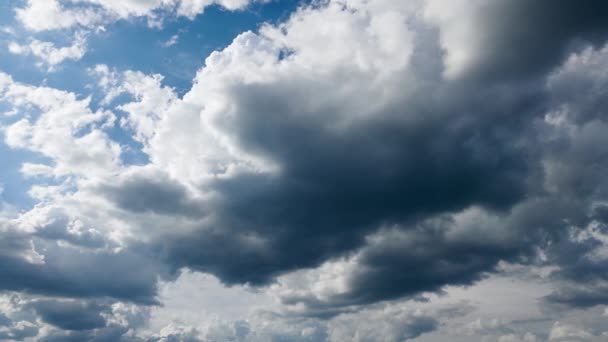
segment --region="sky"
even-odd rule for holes
[[[608,341],[608,8],[605,0],[399,0],[6,0],[0,8],[0,341],[85,342],[471,342]]]

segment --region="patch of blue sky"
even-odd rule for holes
[[[118,70],[136,70],[149,74],[158,73],[165,77],[164,82],[175,89],[178,94],[182,95],[190,89],[192,80],[198,70],[203,66],[205,58],[215,50],[221,49],[230,44],[237,35],[248,30],[256,31],[263,23],[280,21],[287,18],[297,7],[306,2],[301,0],[277,0],[266,3],[254,2],[244,10],[230,11],[216,5],[209,6],[204,12],[193,20],[183,17],[167,17],[162,28],[150,28],[146,18],[136,18],[128,20],[119,20],[105,26],[105,32],[91,32],[88,38],[87,51],[83,58],[77,61],[67,60],[56,68],[55,72],[48,72],[47,68],[34,66],[39,60],[34,56],[24,56],[11,54],[6,47],[11,40],[26,44],[32,35],[38,40],[53,42],[57,47],[68,46],[73,41],[74,30],[58,30],[35,33],[26,32],[14,18],[14,10],[6,4],[0,5],[0,26],[12,27],[15,31],[14,35],[0,33],[0,43],[5,46],[0,51],[0,69],[10,74],[18,81],[38,85],[43,83],[56,88],[79,93],[85,90],[89,79],[86,75],[88,68],[97,64],[106,64]],[[171,45],[165,44],[175,36],[176,41]]]
[[[91,37],[90,46],[94,46],[80,62],[88,65],[107,64],[119,70],[133,69],[149,74],[158,73],[164,76],[164,83],[172,87],[181,95],[190,89],[192,80],[198,70],[203,66],[205,58],[212,52],[229,45],[238,34],[249,30],[256,31],[264,22],[274,22],[286,18],[303,1],[295,0],[282,0],[263,4],[255,2],[245,10],[229,11],[218,6],[211,6],[193,20],[183,17],[166,20],[162,29],[150,29],[144,18],[133,21],[118,21],[106,28],[106,32]],[[176,36],[175,44],[165,44]]]
[[[20,210],[29,209],[36,203],[27,193],[31,186],[35,184],[41,184],[42,177],[24,177],[20,171],[23,164],[28,163],[52,165],[52,160],[38,153],[18,148],[13,148],[4,143],[4,136],[0,134],[1,141],[0,146],[0,185],[3,190],[1,195],[0,202],[5,202]],[[15,109],[0,100],[0,127],[5,127],[23,118],[34,119],[39,115],[38,109],[30,108],[23,108]],[[59,184],[60,179],[44,178],[43,184],[54,185]]]
[[[19,210],[28,210],[37,202],[29,196],[28,191],[32,185],[40,185],[42,178],[38,176],[32,177],[24,177],[20,171],[21,167],[25,162],[32,163],[49,164],[50,160],[37,153],[19,149],[13,149],[2,143],[0,146],[0,159],[2,162],[2,167],[0,167],[0,184],[3,189],[1,200],[15,207]],[[54,185],[59,184],[59,180],[49,178],[45,178],[42,182],[44,184]]]

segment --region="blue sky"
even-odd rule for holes
[[[518,0],[8,0],[0,5],[0,341],[82,342],[470,342],[605,341],[608,337],[608,111],[608,4],[603,0],[578,1]]]

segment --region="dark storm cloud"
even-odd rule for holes
[[[470,285],[491,273],[499,261],[505,261],[526,264],[536,263],[535,248],[549,237],[559,238],[565,229],[564,220],[568,219],[575,220],[581,209],[576,203],[545,198],[526,201],[514,206],[510,211],[490,217],[474,216],[473,220],[458,223],[450,216],[429,219],[408,227],[395,227],[378,232],[359,252],[351,271],[345,275],[346,291],[332,295],[325,295],[322,300],[313,295],[285,295],[281,297],[282,303],[289,306],[304,305],[309,313],[322,318],[330,318],[338,314],[372,303],[404,297],[417,300],[417,295],[423,292],[440,292],[445,285]]]
[[[6,330],[0,332],[0,341],[22,341],[28,338],[34,337],[38,334],[39,330],[38,326],[32,325],[24,325],[20,326],[14,326]]]
[[[475,63],[466,71],[471,75],[487,80],[497,80],[540,77],[561,62],[572,48],[579,47],[587,42],[598,44],[603,43],[608,27],[605,19],[608,15],[608,4],[601,0],[590,0],[586,1],[568,0],[557,2],[550,0],[531,1],[523,0],[495,1],[485,3],[478,12],[473,14],[473,20],[477,28],[470,39],[477,41],[480,49],[476,51]]]
[[[177,225],[185,219],[197,229],[167,229],[148,246],[142,244],[117,252],[88,250],[105,247],[107,242],[94,234],[77,237],[66,233],[67,220],[60,220],[36,233],[44,249],[44,264],[27,261],[21,253],[30,249],[29,240],[3,233],[0,254],[0,289],[60,297],[87,298],[106,297],[143,304],[155,304],[157,275],[165,273],[157,263],[167,263],[175,273],[183,267],[214,274],[227,284],[266,285],[285,272],[314,267],[334,258],[358,255],[357,268],[347,276],[346,292],[321,300],[313,296],[283,296],[284,305],[304,304],[313,317],[328,318],[348,311],[351,307],[439,290],[446,285],[468,285],[482,278],[502,260],[525,263],[535,262],[535,247],[561,246],[560,250],[546,248],[551,262],[562,267],[553,277],[566,285],[547,298],[552,302],[584,307],[607,302],[605,263],[587,260],[585,254],[601,246],[597,240],[580,245],[568,242],[567,226],[589,223],[588,210],[593,201],[607,198],[605,175],[608,170],[608,142],[605,127],[605,83],[590,81],[587,73],[563,73],[546,85],[550,74],[572,50],[591,42],[602,45],[608,25],[608,4],[604,1],[535,1],[494,1],[472,16],[482,43],[463,79],[443,80],[437,28],[424,26],[424,37],[416,40],[411,69],[394,75],[395,81],[380,87],[362,73],[346,69],[328,72],[326,80],[301,77],[233,86],[225,91],[235,112],[213,123],[231,134],[240,149],[275,162],[280,170],[277,174],[242,172],[201,185],[214,196],[204,202],[193,198],[185,186],[164,176],[132,174],[94,189],[119,208],[132,213],[175,216]],[[108,307],[78,302],[40,301],[31,304],[42,320],[65,331],[52,332],[41,341],[126,341],[127,327],[108,324],[100,314]],[[484,227],[457,227],[451,215],[474,206],[498,219],[481,223]],[[577,134],[545,124],[544,115],[568,105],[568,120],[576,125]],[[413,338],[438,327],[436,319],[422,316],[404,329],[401,339]],[[381,96],[403,88],[402,94],[384,104]],[[591,215],[595,220],[605,221],[606,212],[600,206]],[[73,247],[60,249],[54,240],[68,241]],[[461,228],[467,233],[456,239],[450,234]],[[586,280],[584,285],[574,286],[574,279]],[[380,240],[369,242],[374,233]]]
[[[106,328],[86,331],[55,331],[39,339],[40,342],[148,342],[136,337],[131,337],[125,334],[129,331],[129,327],[119,326],[121,325],[111,325]]]
[[[219,196],[208,203],[209,221],[195,232],[169,234],[157,243],[164,260],[178,269],[183,266],[217,275],[226,283],[265,284],[284,272],[315,266],[331,258],[347,255],[365,244],[365,237],[380,227],[396,225],[407,231],[423,220],[477,206],[505,220],[502,229],[520,232],[520,237],[499,246],[473,234],[456,243],[423,230],[400,246],[363,249],[360,271],[350,278],[351,291],[335,303],[360,304],[438,290],[449,284],[469,284],[479,279],[501,260],[521,261],[533,258],[534,247],[561,236],[567,222],[580,222],[585,215],[600,176],[608,167],[586,168],[591,159],[605,153],[600,136],[602,128],[590,124],[577,138],[556,132],[543,121],[545,114],[559,107],[552,89],[546,87],[547,77],[563,60],[574,42],[604,42],[606,4],[594,0],[588,7],[569,0],[557,6],[550,2],[496,2],[482,10],[477,22],[484,45],[468,73],[483,77],[445,82],[440,78],[441,68],[407,71],[426,80],[396,101],[377,106],[372,112],[359,113],[344,104],[344,98],[329,99],[319,94],[331,93],[333,84],[359,84],[360,93],[353,93],[353,101],[374,100],[377,89],[367,87],[359,74],[339,71],[330,75],[332,86],[310,79],[280,80],[270,84],[249,84],[230,88],[229,95],[236,112],[216,125],[232,133],[241,149],[276,162],[281,170],[277,175],[243,174],[211,182],[210,188]],[[438,42],[419,44],[415,48],[429,50],[414,52],[412,65],[422,65],[429,55],[437,52]],[[149,205],[151,211],[184,212],[180,207]],[[564,194],[546,193],[546,183],[564,187]],[[545,161],[559,161],[560,166],[547,175]],[[183,203],[184,194],[170,191],[173,203]],[[602,99],[583,105],[594,113]],[[311,98],[310,88],[318,90],[319,98]],[[130,201],[116,201],[128,210]],[[341,120],[353,114],[357,120]],[[568,145],[568,156],[562,151]]]
[[[164,176],[155,175],[157,177],[127,177],[117,184],[103,185],[97,189],[100,193],[112,201],[118,206],[126,210],[138,213],[150,212],[158,214],[167,214],[200,217],[203,212],[203,203],[195,201],[188,196],[187,189],[179,183],[171,180]]]
[[[608,279],[606,272],[608,264],[603,256],[607,246],[601,236],[608,231],[608,217],[605,204],[608,197],[608,181],[605,176],[608,169],[608,127],[607,123],[608,111],[604,105],[608,99],[607,91],[608,79],[602,71],[608,63],[608,56],[606,48],[599,51],[586,51],[573,60],[561,71],[551,78],[550,87],[553,93],[552,102],[561,110],[560,114],[574,123],[555,135],[545,144],[544,156],[550,171],[545,179],[548,185],[557,190],[560,196],[573,199],[586,204],[579,212],[579,219],[568,221],[570,228],[559,231],[553,244],[546,249],[550,264],[557,264],[560,268],[551,275],[556,290],[545,298],[547,304],[580,307],[590,307],[608,303]]]
[[[594,208],[593,207],[592,215],[591,219],[598,221],[603,229],[608,229],[608,205],[599,205]]]
[[[69,299],[34,296],[21,293],[12,295],[8,303],[10,307],[5,328],[0,333],[0,340],[21,340],[27,337],[35,337],[35,341],[46,341],[65,342],[69,341],[90,342],[144,342],[144,340],[133,336],[130,332],[143,326],[148,321],[150,312],[147,307],[137,307],[133,305],[121,303],[106,298],[102,299]]]
[[[564,305],[574,307],[585,308],[608,304],[608,261],[600,257],[593,257],[594,253],[605,251],[608,246],[602,241],[591,235],[581,239],[573,240],[564,235],[560,242],[548,250],[552,262],[560,266],[560,269],[552,273],[555,291],[544,298],[545,304],[549,307],[556,305]],[[605,233],[608,229],[608,225],[601,223],[595,228]],[[590,232],[589,228],[578,230],[576,232]],[[594,214],[591,219],[598,218]]]
[[[471,205],[479,205],[492,210],[504,210],[521,199],[527,191],[529,178],[536,174],[535,151],[526,151],[515,142],[527,133],[520,120],[528,115],[536,115],[536,92],[525,87],[514,96],[501,89],[483,89],[484,94],[495,99],[497,107],[490,106],[483,98],[461,98],[461,89],[439,87],[436,100],[422,96],[430,89],[422,89],[401,102],[389,105],[363,119],[336,130],[327,118],[335,114],[330,107],[303,116],[297,104],[297,90],[316,86],[297,84],[293,85],[253,86],[235,90],[233,96],[240,115],[230,125],[243,148],[276,161],[282,170],[278,175],[245,174],[214,182],[211,186],[220,199],[208,205],[215,222],[198,236],[169,237],[163,246],[174,262],[215,273],[228,282],[267,282],[278,273],[303,267],[310,267],[361,245],[365,236],[381,225],[412,222],[442,212],[458,211]],[[260,244],[248,244],[247,233],[259,238],[266,246],[259,251]],[[517,117],[506,118],[516,112]]]
[[[45,224],[36,231],[35,235],[45,240],[56,241],[64,241],[76,246],[94,249],[97,248],[102,248],[108,245],[107,237],[104,237],[100,232],[87,229],[83,229],[77,233],[70,232],[70,218],[64,213],[56,212],[53,216],[53,220]]]
[[[34,308],[41,313],[46,313],[46,318],[42,318],[61,329],[52,330],[43,336],[38,337],[38,341],[45,342],[147,342],[149,340],[134,336],[133,332],[148,323],[150,310],[140,308],[126,307],[116,310],[114,306],[110,307],[111,302],[106,300],[88,300],[72,301],[68,303],[55,300],[42,300],[26,305],[29,309]],[[103,325],[97,316],[102,314]],[[77,317],[78,311],[85,317]],[[39,303],[43,303],[44,308],[42,311]]]
[[[0,273],[4,276],[0,277],[0,289],[14,291],[22,291],[27,293],[62,296],[67,297],[112,297],[145,304],[155,303],[158,269],[142,256],[126,251],[116,253],[108,252],[92,252],[66,248],[59,248],[55,245],[49,244],[46,249],[43,263],[30,262],[16,255],[0,255]]]
[[[435,234],[427,234],[421,233],[410,241],[388,241],[363,251],[360,267],[351,275],[349,292],[336,298],[339,304],[343,299],[346,303],[361,304],[396,298],[406,295],[410,295],[426,291],[439,291],[445,284],[456,285],[468,285],[482,278],[483,272],[490,271],[499,260],[511,258],[514,252],[509,249],[503,249],[491,243],[479,244],[474,241],[460,244],[451,244]]]
[[[41,318],[44,322],[52,325],[64,330],[89,330],[104,327],[107,321],[100,315],[104,311],[108,311],[109,307],[94,303],[89,303],[74,301],[46,300],[39,300],[29,304]]]

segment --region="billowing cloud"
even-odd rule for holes
[[[43,341],[231,341],[424,341],[438,336],[485,337],[500,341],[591,340],[602,338],[601,328],[579,325],[561,310],[597,310],[608,303],[607,253],[608,197],[608,129],[606,117],[608,6],[595,0],[585,8],[571,0],[557,6],[551,1],[441,1],[335,0],[303,5],[282,22],[262,25],[257,32],[242,32],[228,46],[209,55],[185,95],[166,85],[163,76],[98,64],[87,71],[98,81],[91,96],[15,81],[12,76],[0,72],[0,100],[15,111],[1,125],[5,143],[11,148],[34,152],[42,159],[22,164],[21,174],[37,182],[29,192],[39,202],[30,210],[9,215],[1,221],[0,289],[28,297],[0,318],[0,333],[15,339],[36,335]],[[143,329],[141,321],[170,310],[149,307],[164,301],[158,288],[191,272],[207,273],[238,290],[259,291],[278,300],[275,307],[254,309],[244,317],[201,322],[169,320],[156,331]],[[245,8],[250,1],[29,1],[16,11],[17,18],[32,31],[101,25],[112,20],[145,17],[153,24],[162,10],[192,18],[214,3],[231,10]],[[457,288],[472,287],[510,268],[527,270],[508,274],[543,287],[538,318],[481,319],[474,304],[434,307]],[[123,153],[135,148],[144,161],[130,164]],[[13,53],[34,53],[33,48],[14,45]],[[46,11],[49,21],[31,19]],[[445,320],[455,320],[465,328],[456,329]]]

